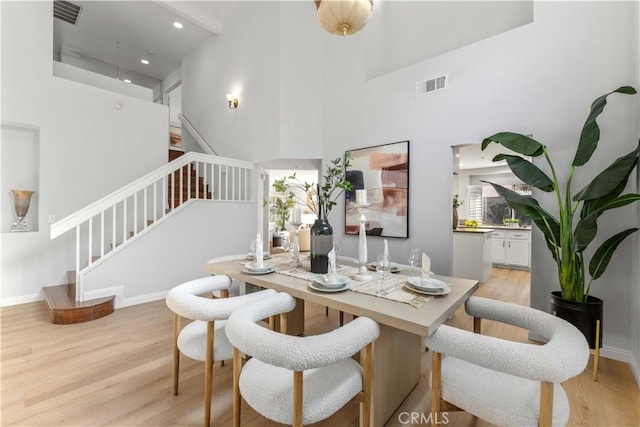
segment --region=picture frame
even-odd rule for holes
[[[353,185],[353,189],[345,193],[345,234],[359,235],[359,215],[356,205],[356,191],[366,189],[367,208],[365,228],[367,236],[375,236],[399,238],[409,238],[409,140],[397,142],[346,151],[344,156],[351,155],[350,165],[346,170],[346,178]]]

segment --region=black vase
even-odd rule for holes
[[[596,320],[600,320],[599,339],[599,348],[602,347],[603,317],[603,300],[589,295],[586,302],[580,302],[563,299],[560,291],[555,291],[551,293],[551,313],[569,322],[581,331],[584,335],[591,349],[595,349],[596,345]]]
[[[328,254],[331,250],[333,246],[333,229],[325,217],[321,219],[316,219],[310,231],[311,267],[311,272],[321,274],[326,274],[328,271]]]

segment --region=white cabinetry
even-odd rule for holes
[[[519,229],[517,230],[497,230],[492,233],[492,262],[495,264],[518,267],[530,268],[530,230],[525,230]]]

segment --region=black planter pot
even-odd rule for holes
[[[328,254],[331,250],[333,246],[333,229],[326,219],[316,219],[310,231],[311,266],[311,272],[321,274],[326,274],[328,271]]]
[[[596,320],[600,320],[599,339],[599,348],[603,347],[602,346],[603,316],[603,300],[589,295],[586,302],[579,302],[562,299],[560,291],[555,291],[551,293],[551,313],[567,321],[577,327],[584,335],[591,349],[595,349],[596,343]]]

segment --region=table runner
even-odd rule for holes
[[[387,273],[385,276],[384,285],[385,295],[381,296],[376,294],[380,288],[380,280],[379,275],[375,272],[370,272],[374,279],[368,282],[361,282],[350,278],[359,272],[359,267],[343,265],[339,265],[336,270],[338,274],[346,276],[349,278],[348,282],[351,286],[350,290],[356,292],[378,297],[394,301],[408,304],[416,308],[422,307],[431,297],[418,294],[409,290],[404,286],[408,276],[404,275]],[[276,273],[290,276],[305,280],[312,281],[319,279],[323,275],[310,272],[310,259],[301,259],[302,266],[298,268],[292,268],[290,259],[285,256],[275,256],[265,262],[273,265]],[[252,261],[247,261],[240,264],[245,265]]]

